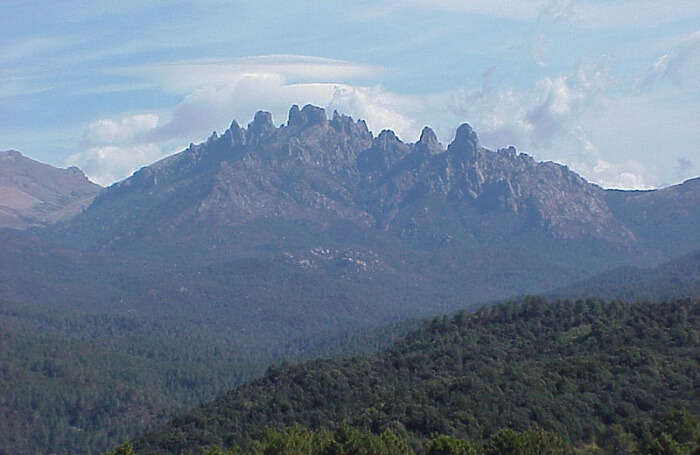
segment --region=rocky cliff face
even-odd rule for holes
[[[59,169],[27,158],[17,151],[0,151],[0,227],[7,227],[21,229],[33,226],[41,226],[71,217],[87,206],[102,188],[88,180],[86,176],[77,168]]]
[[[383,131],[375,137],[363,122],[335,113],[329,119],[323,109],[309,105],[302,109],[292,106],[287,123],[276,128],[269,113],[259,112],[245,130],[235,122],[220,136],[214,133],[209,140],[145,168],[107,190],[77,223],[99,224],[102,244],[130,236],[137,237],[152,231],[182,232],[195,226],[230,227],[264,219],[309,222],[322,229],[337,221],[349,222],[359,229],[427,240],[460,237],[473,239],[536,230],[558,239],[594,239],[627,246],[635,241],[635,235],[614,217],[606,203],[604,191],[563,166],[553,163],[540,163],[512,148],[494,151],[480,147],[477,135],[467,123],[458,128],[454,139],[445,149],[430,128],[425,128],[418,143],[403,143],[392,131]]]

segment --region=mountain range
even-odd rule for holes
[[[469,124],[458,126],[453,141],[445,147],[427,126],[416,143],[404,143],[389,129],[374,135],[362,121],[309,105],[290,109],[287,123],[276,126],[269,113],[259,112],[245,129],[234,121],[224,133],[143,168],[126,179],[101,190],[76,169],[57,170],[10,152],[2,155],[0,206],[13,207],[0,233],[0,300],[6,329],[43,339],[42,355],[50,365],[72,356],[47,348],[56,343],[98,343],[108,364],[153,365],[153,379],[103,376],[112,369],[93,363],[94,354],[86,355],[90,381],[105,381],[101,390],[126,390],[108,417],[97,411],[109,397],[91,393],[42,412],[57,416],[50,422],[38,421],[12,434],[32,434],[48,425],[61,429],[61,436],[45,437],[34,445],[13,445],[15,453],[85,447],[97,450],[186,406],[191,406],[262,372],[269,362],[328,354],[364,352],[386,345],[380,327],[420,317],[434,316],[522,294],[569,292],[576,296],[645,297],[637,283],[649,283],[648,295],[658,299],[696,296],[700,229],[700,178],[654,191],[607,190],[589,182],[564,165],[538,161],[512,147],[493,151],[483,147]],[[80,389],[71,376],[57,377],[54,369],[21,362],[9,376],[8,384],[30,384],[37,375],[58,386],[56,397]],[[6,412],[31,414],[31,404],[18,399]],[[26,355],[24,344],[10,342],[10,357]],[[70,416],[102,415],[83,425]],[[682,284],[664,287],[665,277],[678,278]],[[109,433],[102,418],[119,428]],[[615,293],[628,282],[629,292]],[[31,393],[43,396],[44,386]]]
[[[460,126],[447,148],[439,143],[432,129],[425,127],[418,143],[404,143],[388,129],[374,136],[363,122],[334,112],[330,120],[323,109],[309,105],[302,109],[292,106],[286,124],[275,126],[269,113],[258,112],[245,130],[234,121],[224,133],[146,167],[101,192],[87,210],[38,234],[44,240],[78,250],[151,261],[164,259],[166,269],[207,267],[243,258],[254,258],[352,282],[377,279],[423,294],[426,289],[442,290],[430,298],[438,308],[456,292],[472,302],[553,289],[620,265],[652,266],[700,248],[700,210],[700,178],[656,191],[609,191],[590,183],[565,166],[550,162],[539,162],[511,147],[493,151],[480,147],[477,135],[467,123]]]
[[[700,179],[657,191],[609,191],[593,185],[566,167],[552,162],[539,162],[511,147],[492,152],[479,145],[478,137],[467,123],[457,128],[455,138],[445,149],[430,128],[425,127],[418,142],[408,145],[387,129],[375,137],[363,122],[335,113],[329,121],[324,110],[307,104],[302,110],[293,105],[287,123],[276,128],[269,113],[259,112],[245,130],[235,122],[220,137],[215,133],[205,142],[142,169],[101,193],[89,210],[74,219],[66,231],[82,247],[139,247],[159,239],[181,239],[198,234],[197,241],[218,242],[222,229],[234,232],[262,219],[304,225],[318,231],[331,232],[338,224],[361,236],[386,237],[431,248],[448,243],[470,246],[501,241],[505,238],[543,234],[552,239],[571,241],[598,241],[619,249],[638,248],[652,260],[660,256],[673,256],[666,251],[676,242],[700,241],[692,227],[699,219],[692,207],[699,202]],[[656,235],[659,230],[668,231],[663,242]]]

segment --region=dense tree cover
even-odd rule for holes
[[[316,355],[348,354],[384,346],[394,335],[373,329],[409,317],[424,317],[464,308],[480,300],[546,289],[621,263],[602,254],[590,254],[592,246],[584,242],[559,241],[557,248],[541,248],[544,239],[535,235],[512,240],[496,246],[450,234],[425,240],[370,238],[347,223],[333,226],[321,233],[300,222],[263,220],[227,231],[217,232],[211,243],[187,242],[175,245],[153,239],[137,251],[78,251],[50,244],[27,233],[0,231],[0,299],[26,304],[6,304],[0,319],[0,336],[4,336],[4,395],[0,400],[0,416],[9,423],[0,427],[0,446],[17,454],[74,448],[99,450],[257,375],[272,361],[308,359]],[[574,271],[552,273],[550,264],[575,264]],[[673,292],[684,289],[683,284],[673,280]],[[362,271],[361,263],[373,264],[375,258],[379,264]],[[319,246],[333,254],[319,255]],[[429,206],[435,214],[439,203]]]
[[[378,433],[389,430],[406,435],[410,442],[439,433],[481,442],[505,428],[518,432],[537,426],[576,446],[595,443],[612,454],[620,446],[642,447],[651,422],[660,415],[683,408],[697,415],[700,409],[697,391],[700,375],[697,365],[700,348],[700,301],[683,300],[659,304],[592,301],[549,301],[532,297],[520,304],[512,303],[488,307],[473,314],[463,313],[434,319],[384,353],[366,357],[312,361],[308,363],[270,367],[265,376],[184,415],[135,442],[135,448],[139,454],[189,453],[211,444],[226,446],[244,443],[267,427],[282,428],[297,424],[318,430],[342,422]]]
[[[241,446],[224,449],[219,446],[204,446],[199,453],[205,455],[449,455],[601,455],[607,452],[617,453],[656,455],[688,455],[700,449],[700,418],[685,411],[673,411],[646,425],[642,435],[635,444],[628,442],[611,447],[607,451],[595,444],[573,445],[557,435],[537,427],[520,432],[509,429],[502,429],[483,441],[470,441],[446,435],[438,435],[427,438],[408,438],[405,432],[397,433],[389,429],[376,433],[342,424],[331,430],[327,429],[311,430],[296,425],[279,431],[267,427],[257,437]],[[132,444],[125,443],[104,455],[136,455]]]
[[[412,325],[398,326],[382,331],[368,330],[328,333],[321,339],[303,339],[265,351],[241,349],[237,341],[221,333],[208,333],[205,327],[178,325],[169,320],[154,321],[135,315],[95,315],[0,302],[0,455],[17,455],[42,453],[75,454],[98,453],[119,442],[135,436],[146,428],[256,376],[261,375],[269,362],[287,358],[307,358],[311,356],[376,350],[387,345]]]

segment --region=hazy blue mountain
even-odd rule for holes
[[[475,132],[466,123],[458,128],[453,142],[445,150],[428,127],[415,144],[404,144],[389,130],[374,137],[363,122],[335,114],[329,121],[324,110],[309,105],[300,110],[295,106],[290,111],[288,123],[276,128],[268,113],[259,112],[245,130],[235,122],[220,138],[214,133],[206,143],[191,146],[186,150],[140,170],[131,177],[108,188],[85,213],[76,218],[65,232],[83,247],[129,247],[163,239],[187,239],[196,234],[198,242],[219,242],[222,230],[233,232],[259,220],[305,224],[320,232],[329,232],[340,223],[362,235],[386,235],[432,248],[445,243],[475,245],[501,238],[536,233],[563,240],[593,239],[622,247],[635,243],[635,235],[609,210],[605,192],[565,167],[551,162],[541,163],[510,148],[492,152],[480,146]]]
[[[389,130],[374,136],[364,123],[336,113],[329,119],[323,109],[308,105],[301,109],[292,106],[287,123],[277,127],[268,113],[259,112],[245,130],[235,122],[224,133],[135,172],[133,176],[104,190],[88,209],[60,227],[38,235],[67,247],[162,264],[171,271],[224,264],[234,259],[252,258],[357,283],[379,280],[398,289],[400,296],[420,294],[431,299],[399,313],[413,314],[449,309],[453,295],[461,295],[460,305],[522,293],[542,292],[624,264],[651,265],[700,247],[692,209],[699,190],[692,182],[655,192],[611,192],[589,183],[566,167],[550,162],[538,162],[511,147],[493,152],[480,146],[475,132],[466,123],[457,129],[454,140],[444,148],[430,128],[425,128],[418,143],[404,143]],[[688,215],[676,224],[661,225],[669,234],[652,234],[670,206]],[[658,195],[673,203],[660,203]]]
[[[643,268],[631,266],[625,266],[616,268],[556,290],[551,295],[563,298],[583,298],[594,297],[625,300],[630,301],[657,301],[700,297],[700,251],[695,252],[651,268]]]
[[[606,200],[616,218],[620,219],[634,234],[639,244],[652,250],[656,249],[663,252],[667,259],[687,253],[689,246],[696,245],[700,242],[700,229],[696,229],[700,224],[700,178],[688,180],[682,184],[651,191],[630,191],[608,190],[606,194]]]

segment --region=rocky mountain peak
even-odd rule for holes
[[[372,136],[364,120],[359,120],[355,121],[352,117],[340,114],[334,110],[333,116],[329,123],[329,125],[337,131],[348,135],[355,136],[362,139],[368,140],[372,140]]]
[[[307,104],[300,110],[298,106],[294,105],[290,108],[287,125],[289,127],[298,127],[302,128],[315,125],[324,126],[329,122],[326,115],[325,109],[309,104]]]
[[[298,105],[295,104],[291,106],[288,115],[288,119],[287,126],[289,127],[301,125],[305,123],[305,121],[302,116],[300,109]]]
[[[457,128],[454,140],[448,147],[448,152],[455,154],[459,154],[464,156],[464,158],[470,161],[476,161],[478,157],[480,147],[478,137],[476,133],[468,123],[464,123]]]
[[[375,139],[375,144],[380,145],[380,144],[384,146],[395,143],[401,142],[400,140],[392,130],[386,129],[381,131],[379,135]]]
[[[442,153],[444,150],[442,146],[439,142],[435,133],[431,128],[427,126],[423,128],[419,141],[415,145],[416,149],[429,155],[434,155]]]
[[[248,125],[246,138],[248,143],[259,143],[262,138],[276,129],[272,119],[272,116],[270,112],[261,111],[257,111],[252,122]]]
[[[233,120],[228,130],[224,133],[223,137],[228,139],[231,145],[244,145],[246,142],[246,133],[244,129],[242,129],[236,120]]]

